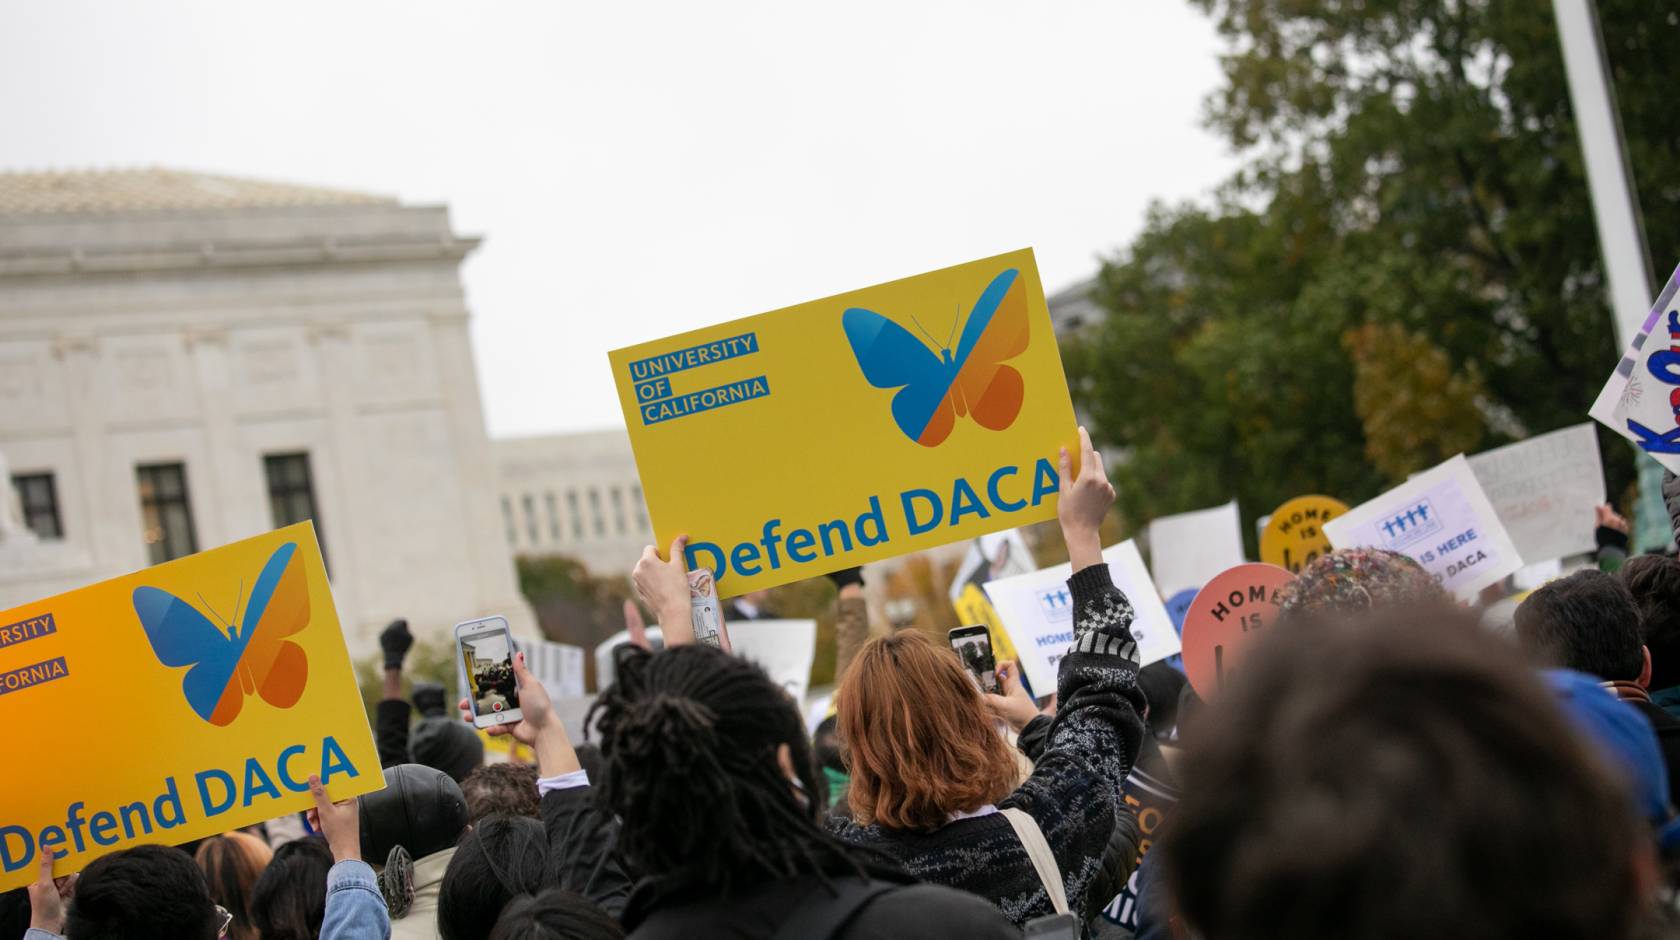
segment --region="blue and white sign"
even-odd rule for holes
[[[1680,267],[1668,280],[1588,413],[1594,418],[1630,440],[1671,471],[1680,473],[1680,301]]]
[[[1367,547],[1388,549],[1414,558],[1450,592],[1465,600],[1524,566],[1522,559],[1464,456],[1459,455],[1322,525],[1334,548]]]
[[[1055,690],[1058,663],[1072,644],[1075,611],[1072,592],[1067,583],[1072,571],[1067,563],[989,582],[983,587],[1019,655],[1020,665],[1036,695],[1046,696]],[[1134,541],[1128,540],[1102,552],[1115,584],[1127,597],[1136,612],[1131,634],[1139,647],[1140,666],[1166,658],[1180,651],[1180,641]]]

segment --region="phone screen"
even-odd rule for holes
[[[481,628],[469,627],[458,635],[458,644],[476,724],[489,725],[515,720],[519,710],[517,685],[513,672],[513,646],[508,629],[502,625],[487,625]]]
[[[989,633],[985,626],[957,627],[949,632],[949,642],[962,664],[971,674],[984,692],[996,694],[1000,691],[995,670],[995,663]]]

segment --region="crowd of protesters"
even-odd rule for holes
[[[381,634],[385,683],[374,721],[386,788],[336,803],[314,777],[309,814],[180,846],[129,847],[55,880],[50,852],[32,886],[0,896],[0,940],[104,937],[263,940],[460,940],[1000,938],[1378,938],[1535,936],[1611,940],[1675,934],[1680,853],[1680,561],[1660,554],[1626,557],[1625,522],[1601,508],[1599,565],[1554,580],[1523,598],[1507,624],[1452,599],[1410,558],[1369,548],[1334,552],[1313,562],[1281,592],[1278,617],[1216,701],[1202,702],[1167,662],[1139,669],[1130,602],[1111,580],[1097,532],[1115,494],[1083,429],[1079,455],[1061,454],[1059,520],[1072,563],[1073,635],[1053,689],[1031,698],[1014,662],[997,663],[998,693],[983,693],[958,655],[912,629],[870,638],[858,571],[838,573],[840,678],[833,714],[809,736],[799,705],[758,666],[693,638],[682,539],[663,556],[650,547],[633,574],[638,594],[662,626],[664,649],[625,648],[588,718],[594,740],[574,743],[520,654],[512,662],[521,722],[492,729],[529,749],[535,763],[486,763],[482,740],[435,684],[403,691],[403,663],[413,640],[400,620]],[[754,617],[762,597],[731,610]]]

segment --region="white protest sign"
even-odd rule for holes
[[[1680,473],[1680,308],[1673,306],[1680,283],[1680,268],[1676,269],[1658,296],[1639,331],[1630,342],[1613,373],[1588,412],[1594,418],[1630,440],[1670,470]]]
[[[581,647],[541,640],[525,644],[527,667],[542,683],[552,698],[575,698],[585,696],[585,650]]]
[[[1199,589],[1216,575],[1243,562],[1244,556],[1240,519],[1237,504],[1234,500],[1222,506],[1157,518],[1148,524],[1151,569],[1162,596],[1170,598],[1187,589]]]
[[[816,643],[816,622],[812,620],[745,620],[725,624],[734,654],[758,664],[799,703],[803,704],[808,690]]]
[[[1047,696],[1056,690],[1057,665],[1073,642],[1074,610],[1072,593],[1066,582],[1072,575],[1071,564],[1064,564],[987,583],[985,588],[1020,658],[1020,664],[1035,696]],[[1135,616],[1131,629],[1143,666],[1179,652],[1179,639],[1134,541],[1128,540],[1102,552],[1114,582],[1131,603]]]
[[[1468,463],[1522,558],[1536,563],[1594,551],[1595,506],[1605,501],[1606,490],[1595,425],[1583,423],[1469,457]]]
[[[727,621],[726,627],[734,654],[756,662],[802,704],[807,694],[816,645],[816,622],[812,620]],[[629,631],[620,631],[597,645],[594,654],[597,666],[598,686],[603,688],[612,683],[614,675],[613,649],[629,642]],[[647,629],[648,640],[655,651],[663,648],[662,629],[650,625]]]
[[[1370,547],[1392,550],[1416,559],[1448,591],[1466,600],[1523,566],[1522,559],[1462,454],[1438,466],[1322,525],[1334,548]]]

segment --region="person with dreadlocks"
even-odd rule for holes
[[[621,658],[617,682],[602,692],[594,707],[607,769],[600,800],[622,820],[618,845],[631,867],[643,874],[623,912],[622,923],[630,940],[690,940],[701,937],[861,940],[890,937],[977,940],[1020,936],[1013,926],[983,899],[947,888],[917,883],[883,856],[849,845],[823,830],[821,786],[797,706],[760,667],[712,647],[692,644],[682,541],[677,539],[666,562],[650,548],[636,572],[637,587],[664,625],[667,648],[657,654],[634,649]]]

